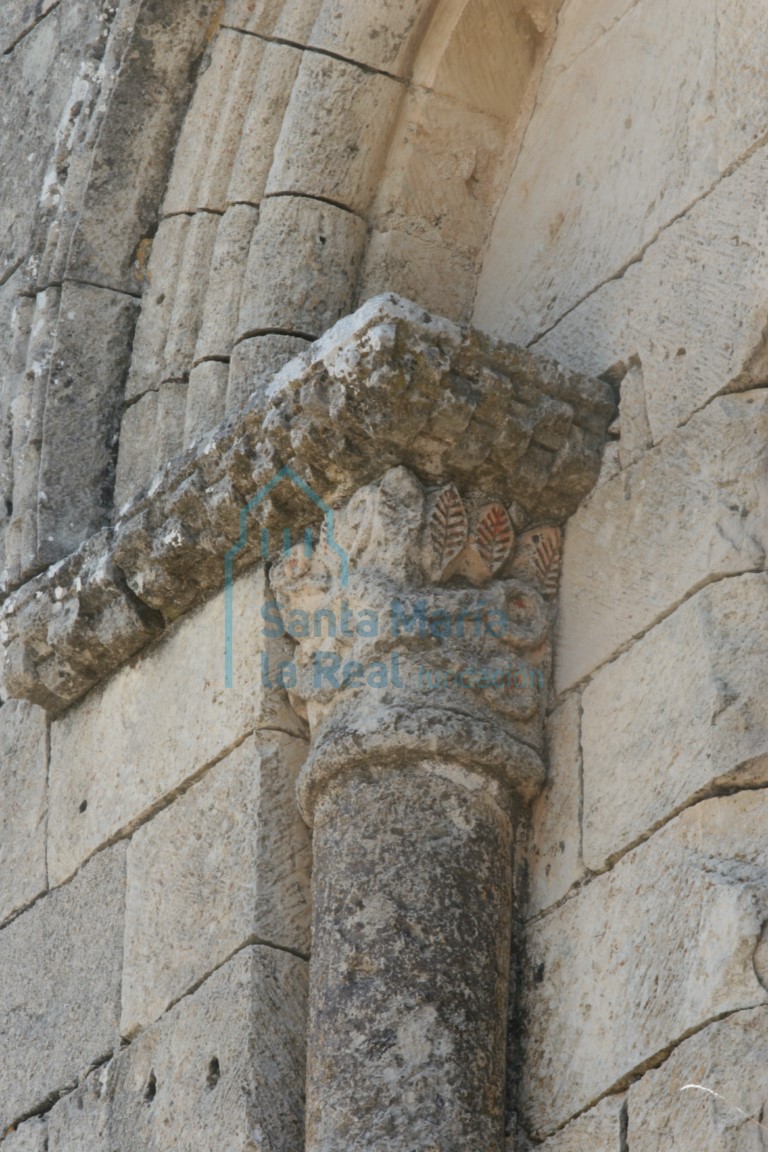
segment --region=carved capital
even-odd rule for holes
[[[486,492],[460,493],[455,485],[425,486],[403,466],[358,491],[334,517],[332,548],[324,530],[315,549],[299,545],[272,567],[271,580],[284,629],[296,641],[296,657],[279,672],[297,710],[308,720],[313,736],[312,753],[300,787],[302,806],[310,822],[318,788],[352,765],[372,758],[401,765],[448,751],[450,760],[484,770],[496,789],[529,796],[542,782],[541,750],[544,711],[550,682],[553,603],[559,569],[560,533],[555,525],[515,532],[523,517]]]

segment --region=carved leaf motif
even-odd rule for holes
[[[468,535],[468,520],[465,508],[457,489],[454,485],[449,485],[438,493],[430,518],[430,529],[432,544],[435,552],[440,578],[444,578],[452,564],[466,546]]]
[[[549,599],[557,595],[561,567],[562,539],[560,529],[553,527],[534,528],[520,538],[520,554],[527,552],[531,555],[534,569],[541,593]]]
[[[515,540],[515,534],[509,515],[501,503],[493,503],[480,509],[479,516],[475,532],[477,551],[492,576],[500,569],[509,555]]]

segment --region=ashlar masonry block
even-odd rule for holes
[[[179,799],[136,832],[129,846],[122,1031],[127,1036],[148,1024],[248,941],[258,940],[303,953],[309,952],[310,890],[310,835],[298,812],[295,794],[296,777],[306,755],[306,742],[284,734],[264,732],[252,736]]]
[[[238,954],[103,1068],[94,1072],[73,1094],[56,1104],[49,1117],[49,1152],[202,1152],[247,1152],[253,1148],[273,1152],[299,1152],[303,1147],[303,1106],[307,984],[307,963],[291,955],[267,948],[251,947]]]
[[[722,577],[763,569],[768,538],[768,392],[755,390],[717,398],[638,462],[598,488],[571,519],[566,532],[560,602],[558,653],[556,681],[561,692],[596,670],[703,585]]]
[[[750,574],[721,581],[703,589],[596,676],[584,693],[584,855],[587,868],[602,871],[611,859],[694,800],[738,787],[768,786],[768,702],[765,691],[765,654],[768,647],[768,575]]]
[[[137,826],[175,790],[233,749],[254,730],[271,729],[302,735],[304,728],[289,705],[285,691],[262,684],[262,654],[278,660],[287,655],[284,641],[265,640],[262,610],[267,592],[262,569],[254,569],[235,582],[232,601],[233,687],[225,687],[225,645],[226,595],[224,591],[197,611],[185,617],[159,645],[121,670],[52,725],[51,744],[49,835],[48,846],[51,884],[62,883],[101,845]]]
[[[553,1136],[536,1146],[537,1152],[623,1152],[626,1146],[622,1139],[625,1127],[626,1094],[607,1096],[594,1107],[574,1120]],[[517,1152],[533,1152],[533,1146],[523,1137],[517,1148]],[[510,1147],[509,1152],[515,1152],[515,1147]]]
[[[630,1088],[628,1146],[635,1152],[689,1152],[750,1152],[764,1147],[765,1128],[763,1119],[766,1101],[765,1067],[768,1060],[768,1008],[758,1008],[750,1011],[739,1012],[706,1028],[677,1047],[660,1068],[649,1072]]]
[[[123,940],[126,846],[117,844],[90,861],[71,883],[45,897],[0,932],[0,1131],[35,1111],[62,1092],[71,1089],[87,1070],[110,1055],[118,1043]]]
[[[22,701],[6,701],[0,709],[0,923],[44,892],[47,886],[46,853],[47,780],[47,726],[44,710]]]
[[[549,717],[546,724],[547,758],[547,782],[544,789],[534,802],[531,811],[530,841],[526,858],[528,911],[532,914],[548,907],[563,897],[574,884],[584,877],[585,870],[581,855],[581,793],[580,696],[578,692],[567,697]]]
[[[2,1143],[3,1152],[48,1152],[47,1120],[43,1118],[35,1117],[16,1128],[12,1133],[8,1135]]]
[[[750,791],[707,801],[689,809],[558,908],[529,925],[527,932],[527,966],[522,992],[527,1028],[521,1097],[523,1127],[536,1139],[549,1135],[599,1097],[622,1088],[625,1082],[668,1048],[718,1016],[768,1003],[768,992],[756,973],[755,956],[768,913],[768,848],[765,831],[768,814],[768,791]]]

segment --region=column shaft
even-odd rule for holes
[[[482,787],[482,778],[463,768],[433,761],[401,769],[374,766],[345,774],[319,801],[314,816],[314,919],[309,1050],[307,1152],[496,1152],[503,1147],[505,1052],[512,900],[512,834],[510,817]]]

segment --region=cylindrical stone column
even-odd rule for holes
[[[521,798],[539,786],[544,771],[539,756],[478,719],[429,708],[414,699],[413,706],[357,716],[346,708],[317,740],[298,787],[303,812],[314,828],[313,921],[307,1099],[306,1152],[500,1152],[504,1144],[505,1057],[512,911],[513,832]]]
[[[512,907],[512,812],[479,773],[442,759],[427,759],[403,767],[377,763],[375,753],[371,761],[342,774],[319,796],[314,809],[314,894],[306,1149],[311,1152],[495,1152],[503,1148],[506,1030]]]
[[[297,639],[296,659],[285,672],[287,688],[312,729],[311,751],[298,783],[300,809],[313,830],[313,919],[307,1097],[306,1152],[502,1152],[504,1144],[506,1031],[513,901],[513,841],[518,812],[543,783],[542,721],[550,661],[551,609],[526,574],[527,541],[515,550],[514,532],[505,508],[482,494],[464,499],[452,488],[429,492],[405,469],[395,469],[354,497],[330,527],[316,554],[297,549],[272,568],[271,581],[285,628]],[[340,574],[335,549],[347,552],[349,574]]]

